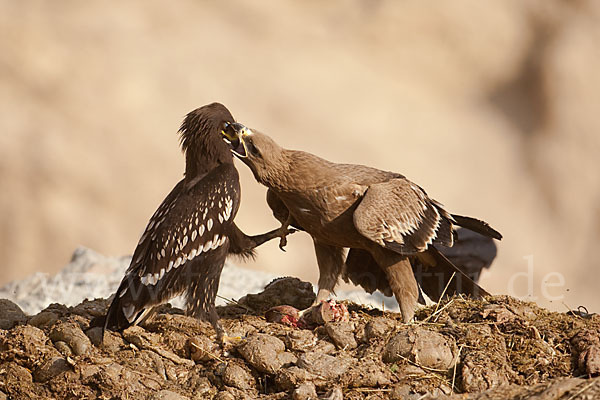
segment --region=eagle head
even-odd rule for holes
[[[222,135],[224,142],[228,144],[231,152],[251,169],[256,179],[261,183],[270,186],[288,165],[285,160],[283,149],[268,136],[260,132],[253,130],[239,123],[232,123],[223,130]]]
[[[228,146],[222,140],[222,131],[235,121],[228,109],[223,105],[219,103],[212,103],[196,109],[187,114],[179,130],[181,146],[186,156],[186,177],[192,177],[195,175],[205,173],[222,163],[233,163],[233,158]]]

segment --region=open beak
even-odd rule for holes
[[[223,139],[229,145],[231,150],[237,157],[242,158],[246,158],[248,155],[246,145],[244,138],[252,133],[250,129],[239,123],[228,123],[222,131]]]

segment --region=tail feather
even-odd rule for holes
[[[473,218],[464,216],[456,215],[452,215],[452,217],[456,223],[458,225],[488,237],[490,237],[498,240],[502,240],[502,235],[497,231],[490,226],[487,222]]]
[[[104,337],[104,331],[107,329],[114,331],[121,331],[132,325],[135,325],[143,321],[156,302],[151,302],[149,290],[145,287],[135,278],[131,283],[126,275],[115,294],[106,314],[103,326],[102,337]]]
[[[127,318],[124,313],[122,304],[119,300],[117,292],[107,312],[106,317],[104,324],[104,330],[108,329],[115,331],[120,331],[127,328],[132,324]]]
[[[422,274],[419,280],[422,289],[433,301],[439,301],[443,294],[445,296],[462,293],[476,297],[481,297],[490,295],[491,294],[480,286],[470,277],[454,264],[443,254],[433,246],[430,246],[426,254],[431,256],[433,260],[421,263],[425,265],[425,270],[415,271],[416,275]],[[433,269],[426,268],[428,264],[432,264]],[[454,278],[450,281],[452,274],[455,274]],[[447,283],[447,290],[444,292]]]

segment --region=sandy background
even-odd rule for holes
[[[585,304],[592,311],[600,311],[598,246],[600,226],[600,5],[599,1],[521,1],[483,2],[478,0],[446,2],[406,1],[136,1],[117,3],[65,1],[0,1],[0,279],[0,284],[40,271],[57,272],[80,244],[108,255],[130,255],[150,215],[182,175],[184,167],[175,133],[185,112],[215,100],[226,104],[238,120],[273,135],[283,146],[307,150],[335,161],[361,163],[404,173],[454,212],[484,218],[504,234],[497,261],[481,282],[492,292],[512,294],[558,310]],[[282,254],[274,242],[262,247],[252,268],[316,281],[317,269],[309,237],[297,233]],[[264,203],[265,189],[256,184],[246,167],[239,164],[244,194],[237,222],[250,235],[278,226]]]

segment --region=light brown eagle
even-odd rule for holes
[[[423,189],[400,174],[360,165],[334,163],[306,152],[284,149],[266,135],[236,122],[224,135],[234,154],[250,168],[258,182],[268,187],[267,200],[275,215],[283,224],[284,229],[290,225],[306,231],[312,236],[320,273],[316,303],[326,299],[334,289],[341,276],[371,292],[377,289],[388,295],[395,294],[405,323],[411,321],[420,296],[418,280],[423,291],[435,301],[439,298],[450,276],[456,272],[456,278],[446,293],[465,293],[477,296],[488,294],[443,255],[435,246],[453,246],[456,238],[455,227],[461,226],[491,238],[501,239],[501,234],[481,220],[448,213],[441,204],[430,198]],[[415,277],[416,266],[422,266],[420,274]],[[349,251],[345,260],[345,248]]]

